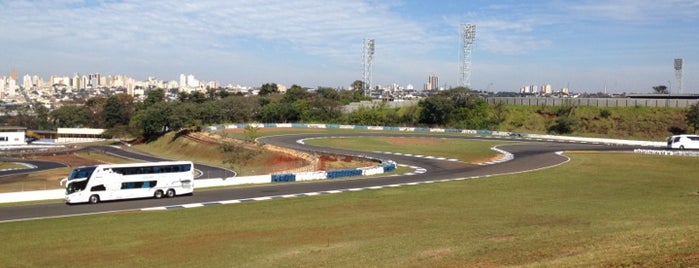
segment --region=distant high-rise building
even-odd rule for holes
[[[28,89],[32,88],[33,84],[32,83],[32,79],[30,75],[28,74],[27,73],[24,77],[23,75],[22,88],[27,89]]]
[[[5,96],[5,91],[7,82],[7,78],[4,76],[2,77],[0,77],[0,93],[4,95],[2,95],[3,99]]]
[[[434,74],[433,74],[428,77],[428,82],[430,86],[429,90],[438,90],[439,86],[438,76]]]
[[[88,84],[92,86],[94,88],[100,86],[100,82],[101,77],[99,73],[92,73],[94,74],[89,74],[88,79],[89,79]]]
[[[187,76],[187,86],[193,88],[198,88],[200,85],[200,81],[196,79],[194,75],[191,74]]]
[[[552,88],[553,87],[549,84],[543,84],[541,87],[541,94],[551,94],[553,93]]]
[[[10,78],[16,81],[18,81],[18,71],[16,69],[12,69]]]
[[[186,76],[184,74],[180,74],[179,79],[179,83],[178,87],[182,90],[185,86],[186,88]]]

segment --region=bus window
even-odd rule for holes
[[[99,191],[105,191],[106,189],[104,185],[96,185],[98,186],[93,186],[91,189],[92,192]]]

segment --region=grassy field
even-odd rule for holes
[[[429,138],[397,137],[361,137],[357,138],[310,139],[303,142],[307,144],[325,147],[342,148],[364,151],[379,151],[419,155],[453,158],[469,163],[485,162],[499,155],[497,152],[491,150],[492,147],[507,142],[499,141],[478,141],[457,139]]]
[[[158,212],[120,213],[0,224],[0,263],[7,267],[38,266],[66,267],[85,266],[95,267],[174,266],[209,267],[396,267],[453,266],[470,267],[517,266],[687,267],[699,265],[699,166],[696,158],[650,156],[632,154],[572,153],[570,163],[553,168],[527,173],[482,179],[298,198]]]
[[[576,123],[573,127],[573,132],[568,134],[575,136],[646,140],[655,141],[662,141],[668,136],[672,135],[670,128],[675,127],[681,129],[687,129],[687,123],[685,119],[686,109],[658,107],[602,107],[580,106],[575,108],[571,117]],[[500,131],[509,131],[529,133],[547,133],[547,128],[553,124],[555,118],[547,115],[554,115],[559,107],[547,106],[529,106],[509,105],[506,119],[499,125]]]

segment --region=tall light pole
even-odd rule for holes
[[[466,87],[470,87],[471,69],[471,53],[473,44],[475,40],[475,36],[476,26],[473,24],[462,24],[462,45],[460,53],[461,58],[460,61],[460,86]]]
[[[674,59],[674,64],[675,74],[677,82],[677,86],[679,90],[679,93],[682,94],[683,92],[682,70],[683,64],[683,59],[681,58],[678,58]]]
[[[365,96],[366,95],[370,97],[371,93],[372,67],[373,57],[375,49],[375,39],[364,39],[363,52],[363,62],[364,66],[363,79],[363,87]]]

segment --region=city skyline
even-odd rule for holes
[[[177,80],[180,74],[193,74],[205,81],[217,81],[221,84],[256,86],[271,82],[287,85],[345,87],[362,78],[362,41],[367,38],[376,39],[372,84],[411,84],[420,89],[430,73],[437,75],[442,86],[458,86],[460,25],[468,22],[478,26],[472,54],[471,85],[476,90],[518,91],[523,85],[550,83],[556,89],[569,86],[572,91],[596,92],[606,90],[611,93],[631,92],[648,93],[657,85],[676,86],[673,59],[684,58],[683,81],[684,93],[699,93],[699,68],[694,67],[699,60],[699,0],[670,1],[625,0],[603,1],[538,1],[531,3],[516,1],[470,1],[466,3],[447,1],[322,1],[248,1],[237,3],[204,0],[191,3],[176,1],[9,1],[0,2],[0,75],[6,75],[16,68],[21,76],[26,74],[44,77],[82,73],[124,74],[142,81],[151,76],[164,80]]]

